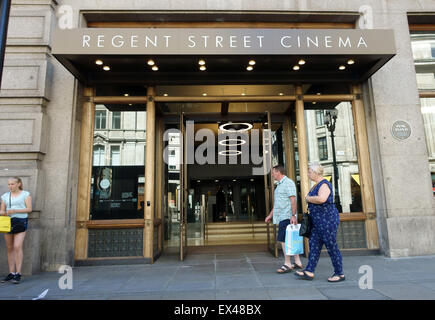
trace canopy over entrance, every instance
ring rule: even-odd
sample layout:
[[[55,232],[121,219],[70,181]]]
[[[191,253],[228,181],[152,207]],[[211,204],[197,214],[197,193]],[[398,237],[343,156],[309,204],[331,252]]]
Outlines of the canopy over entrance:
[[[154,85],[191,84],[214,84],[218,83],[235,84],[242,83],[249,84],[262,83],[285,84],[292,83],[363,82],[395,55],[394,35],[392,30],[307,29],[266,29],[158,28],[84,28],[86,29],[55,30],[53,42],[53,54],[65,67],[84,83],[94,85],[109,83],[114,84],[149,84]]]

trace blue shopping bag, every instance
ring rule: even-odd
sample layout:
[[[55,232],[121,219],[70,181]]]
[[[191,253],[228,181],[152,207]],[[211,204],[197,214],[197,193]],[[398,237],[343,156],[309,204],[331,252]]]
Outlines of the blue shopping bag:
[[[289,224],[286,229],[285,246],[285,254],[288,255],[292,255],[303,254],[304,251],[303,246],[303,237],[299,235],[300,224],[294,225],[293,224]]]

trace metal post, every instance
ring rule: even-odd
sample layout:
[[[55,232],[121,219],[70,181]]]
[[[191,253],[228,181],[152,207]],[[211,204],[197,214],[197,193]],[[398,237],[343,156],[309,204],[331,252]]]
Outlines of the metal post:
[[[338,171],[336,159],[335,145],[334,134],[334,130],[331,130],[331,137],[333,156],[333,164],[334,178],[334,182],[335,188],[334,186],[335,197],[334,201],[339,212],[342,212],[342,208],[339,194],[338,185],[338,179],[339,179],[338,175]],[[335,129],[335,124],[334,122],[333,129]]]
[[[329,130],[331,134],[331,138],[333,157],[333,161],[334,183],[334,201],[339,212],[342,212],[342,208],[340,200],[338,185],[338,172],[336,158],[334,133],[336,126],[336,122],[338,114],[338,110],[334,109],[326,111],[326,115],[325,124],[327,126],[328,132]]]
[[[7,35],[8,26],[10,9],[11,5],[11,0],[1,0],[0,7],[0,37],[1,41],[0,48],[0,88],[1,86],[2,76],[3,72],[3,68],[5,52]]]

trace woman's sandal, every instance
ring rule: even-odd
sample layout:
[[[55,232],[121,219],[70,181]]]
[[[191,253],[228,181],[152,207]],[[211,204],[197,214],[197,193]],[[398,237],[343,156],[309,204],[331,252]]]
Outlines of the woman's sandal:
[[[294,265],[294,269],[298,269],[302,270],[303,269],[303,265],[299,265],[295,263],[294,263],[293,267]]]
[[[340,278],[337,280],[332,280],[328,279],[328,282],[340,282],[345,280],[345,276],[344,275],[340,275],[334,274],[331,276],[331,278],[336,277]]]
[[[281,266],[277,271],[277,273],[281,274],[288,273],[292,271],[292,270],[293,269],[288,266],[284,264],[284,265]]]
[[[295,276],[299,279],[304,280],[310,280],[310,281],[314,279],[314,276],[310,276],[304,271],[302,271],[303,275],[302,275],[297,272],[295,272]]]

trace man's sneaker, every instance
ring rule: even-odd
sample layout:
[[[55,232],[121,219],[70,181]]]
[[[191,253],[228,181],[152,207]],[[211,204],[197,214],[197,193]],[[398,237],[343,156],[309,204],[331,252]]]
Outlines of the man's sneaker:
[[[16,284],[20,283],[21,279],[21,274],[18,273],[14,275],[12,282],[15,284]]]
[[[5,278],[1,280],[1,284],[2,283],[12,280],[14,278],[14,274],[10,273],[11,274],[8,274]]]

